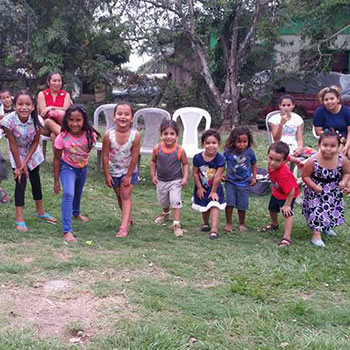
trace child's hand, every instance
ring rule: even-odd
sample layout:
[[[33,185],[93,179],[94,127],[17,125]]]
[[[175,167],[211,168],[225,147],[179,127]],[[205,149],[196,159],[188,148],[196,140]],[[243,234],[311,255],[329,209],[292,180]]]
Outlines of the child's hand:
[[[298,157],[300,156],[303,150],[303,147],[296,147],[298,148],[294,151],[293,156]]]
[[[105,176],[105,183],[107,186],[112,188],[113,186],[113,180],[111,176],[110,175],[106,175],[108,176]]]
[[[316,193],[322,193],[323,189],[321,186],[317,185],[314,190]]]
[[[290,112],[288,111],[282,111],[281,116],[280,125],[284,126],[288,121],[290,118]]]
[[[21,179],[21,174],[22,176],[23,171],[22,167],[18,168],[15,169],[13,175],[14,173],[14,179],[17,180],[18,178],[18,183],[20,183]]]
[[[197,191],[197,196],[200,198],[198,199],[203,199],[204,195],[205,191],[206,192],[204,188],[202,187],[200,188],[198,188]]]
[[[222,174],[221,179],[221,181],[226,181],[227,177],[226,174]]]
[[[215,201],[219,201],[219,197],[217,193],[216,192],[212,192],[209,194],[209,198],[211,198]]]
[[[289,217],[293,215],[291,208],[291,206],[288,206],[284,205],[281,209],[282,213],[284,217]]]
[[[342,180],[342,181],[339,182],[339,186],[342,191],[346,190],[346,188],[347,182]]]
[[[57,179],[57,182],[55,179],[54,184],[54,191],[56,195],[57,193],[57,196],[60,192],[60,183]]]
[[[252,179],[251,179],[249,184],[250,186],[254,186],[256,183],[256,178],[252,177]]]
[[[181,185],[183,187],[185,187],[186,186],[188,182],[186,178],[182,178]]]
[[[152,176],[152,183],[156,186],[158,184],[158,180],[156,176]]]
[[[122,179],[121,181],[123,185],[123,186],[127,187],[131,185],[131,176],[127,175],[125,175]]]
[[[23,172],[24,172],[26,177],[29,178],[29,174],[28,167],[26,166],[23,167],[22,165]]]

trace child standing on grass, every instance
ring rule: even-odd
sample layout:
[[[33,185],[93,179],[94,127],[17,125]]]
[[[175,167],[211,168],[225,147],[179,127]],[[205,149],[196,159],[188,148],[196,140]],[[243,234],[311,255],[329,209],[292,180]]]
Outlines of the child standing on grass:
[[[299,193],[298,185],[295,178],[286,164],[289,153],[289,146],[285,143],[280,141],[270,145],[268,151],[268,156],[267,160],[268,166],[268,170],[272,186],[272,193],[268,207],[271,219],[271,223],[262,228],[261,231],[265,232],[278,229],[278,214],[281,209],[284,219],[284,233],[283,237],[279,243],[280,247],[287,247],[291,245],[291,234],[293,223],[293,208],[295,200]]]
[[[201,230],[205,232],[210,232],[209,239],[215,239],[219,237],[218,228],[219,210],[224,210],[226,206],[223,188],[221,184],[221,180],[225,166],[225,157],[217,151],[221,141],[220,134],[215,129],[209,129],[204,132],[201,139],[204,151],[194,156],[193,161],[193,176],[195,184],[193,199],[192,208],[202,213],[203,223]],[[211,228],[209,225],[209,218],[211,218]]]
[[[257,164],[255,153],[251,148],[253,141],[252,135],[249,129],[244,126],[239,126],[232,130],[226,142],[224,154],[227,164],[227,174],[225,177],[226,182],[225,186],[226,192],[226,199],[227,205],[225,210],[226,214],[226,225],[223,231],[232,232],[232,218],[233,208],[237,208],[239,221],[239,231],[242,232],[246,231],[245,222],[245,216],[246,212],[249,208],[249,186],[253,186],[256,184]]]
[[[55,138],[54,165],[54,190],[57,195],[60,191],[60,180],[62,184],[63,192],[61,208],[62,218],[62,230],[65,242],[76,242],[77,240],[73,233],[72,226],[72,216],[85,223],[90,219],[80,214],[80,208],[81,198],[87,174],[87,166],[90,152],[96,142],[97,135],[99,135],[89,123],[87,111],[83,105],[77,104],[72,104],[67,110],[63,118],[63,123],[60,134]]]
[[[321,237],[321,231],[329,236],[337,236],[332,228],[344,224],[344,204],[343,193],[350,178],[350,165],[349,160],[341,155],[338,151],[340,144],[339,135],[333,131],[329,131],[321,134],[319,140],[319,152],[310,158],[304,166],[302,174],[303,180],[307,186],[304,192],[304,198],[302,211],[308,225],[313,232],[311,243],[318,247],[324,247],[325,245]]]
[[[10,160],[14,173],[14,178],[16,183],[15,190],[16,221],[15,224],[17,230],[23,232],[27,231],[27,227],[24,218],[23,212],[26,183],[28,176],[31,183],[33,198],[35,202],[38,218],[52,224],[57,223],[57,220],[44,211],[42,197],[42,193],[39,170],[40,165],[44,160],[43,154],[39,145],[41,126],[36,111],[35,102],[30,93],[25,90],[21,90],[15,95],[14,102],[15,111],[4,117],[2,124],[5,129],[9,144],[9,152]]]
[[[162,142],[155,147],[153,151],[151,165],[151,175],[153,184],[157,186],[157,191],[158,199],[164,211],[156,217],[155,222],[161,224],[170,218],[170,208],[173,208],[173,223],[172,227],[176,237],[184,236],[180,224],[180,214],[182,206],[181,195],[181,188],[187,185],[189,173],[189,166],[185,151],[182,147],[177,144],[179,129],[178,125],[175,121],[169,120],[163,120],[160,127],[161,138]]]
[[[114,112],[114,128],[107,131],[103,138],[102,154],[103,168],[105,176],[105,182],[108,187],[113,187],[117,196],[118,202],[122,212],[122,218],[120,227],[116,237],[126,237],[132,222],[131,214],[132,210],[132,193],[134,185],[138,183],[138,173],[137,166],[140,149],[141,140],[140,135],[137,130],[131,128],[133,117],[133,108],[128,102],[121,102],[116,105]]]

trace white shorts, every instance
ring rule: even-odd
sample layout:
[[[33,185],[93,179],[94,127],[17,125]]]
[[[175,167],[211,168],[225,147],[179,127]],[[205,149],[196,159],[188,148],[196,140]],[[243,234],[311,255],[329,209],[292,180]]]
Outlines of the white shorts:
[[[157,188],[157,192],[158,200],[162,208],[182,208],[181,194],[182,188],[181,184],[182,180],[183,179],[178,179],[180,180],[167,181],[169,182],[158,181]]]

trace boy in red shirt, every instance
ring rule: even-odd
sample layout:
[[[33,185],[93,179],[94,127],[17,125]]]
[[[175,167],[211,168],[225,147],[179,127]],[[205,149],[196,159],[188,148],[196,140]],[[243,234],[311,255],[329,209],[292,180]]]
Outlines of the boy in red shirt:
[[[283,237],[279,243],[279,246],[291,246],[291,234],[293,223],[293,214],[292,210],[294,205],[295,200],[299,193],[298,185],[294,176],[286,164],[288,160],[289,150],[289,146],[282,141],[271,144],[268,150],[268,155],[267,159],[269,176],[272,184],[272,193],[268,207],[270,214],[271,220],[270,224],[262,228],[262,232],[278,229],[278,214],[281,210],[284,217],[284,233]]]

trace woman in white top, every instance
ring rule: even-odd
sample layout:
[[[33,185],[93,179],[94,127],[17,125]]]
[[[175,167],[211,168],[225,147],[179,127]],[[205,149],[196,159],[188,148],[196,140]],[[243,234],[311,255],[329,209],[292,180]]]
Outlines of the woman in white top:
[[[274,115],[268,120],[269,125],[273,138],[274,142],[281,141],[287,143],[290,149],[290,155],[297,157],[301,155],[303,151],[303,130],[304,122],[302,118],[297,114],[292,112],[295,106],[294,98],[290,95],[283,95],[280,99],[279,107],[280,109],[280,113]]]

